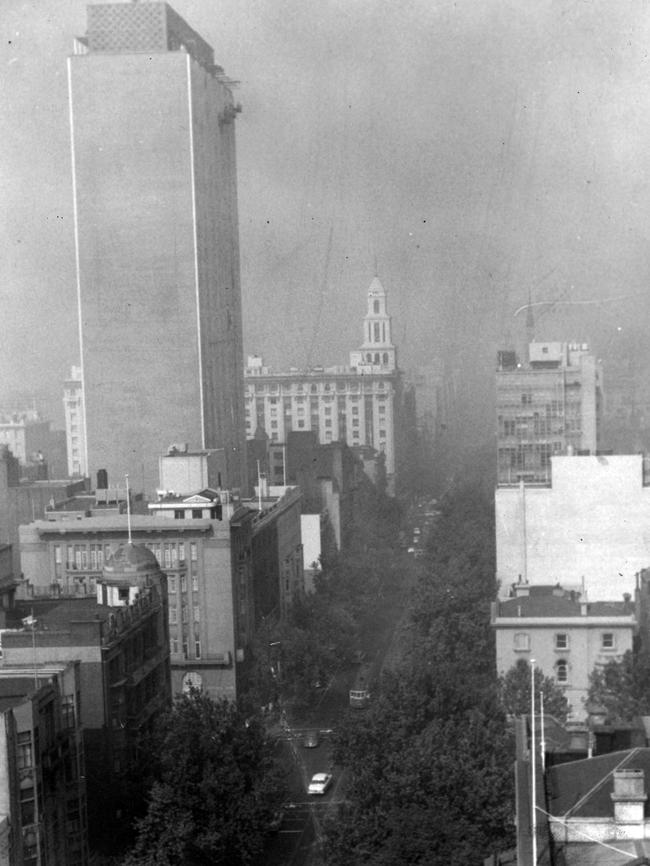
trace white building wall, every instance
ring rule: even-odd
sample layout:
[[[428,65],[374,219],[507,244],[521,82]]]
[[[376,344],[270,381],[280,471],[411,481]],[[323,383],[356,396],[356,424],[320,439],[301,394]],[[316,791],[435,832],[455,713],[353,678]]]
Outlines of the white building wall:
[[[501,618],[496,621],[496,646],[497,672],[504,675],[522,657],[528,662],[533,658],[546,677],[556,677],[558,660],[565,660],[568,666],[568,680],[562,686],[574,716],[584,718],[586,713],[584,708],[589,684],[589,677],[595,666],[621,657],[626,651],[631,650],[635,625],[635,616],[631,615],[617,618],[586,616],[578,618]],[[558,632],[567,635],[567,646],[560,649],[556,648],[555,636]],[[613,635],[613,645],[611,649],[603,648],[603,637],[605,633]],[[515,635],[529,635],[528,649],[518,649],[524,642],[515,640]]]
[[[643,486],[643,459],[641,455],[611,456],[562,456],[552,458],[552,485],[548,487],[499,487],[495,495],[496,515],[497,576],[500,583],[500,594],[506,597],[512,584],[518,581],[520,575],[531,584],[548,584],[559,582],[566,588],[581,587],[583,581],[590,601],[617,599],[625,592],[634,593],[635,573],[650,566],[650,487]]]

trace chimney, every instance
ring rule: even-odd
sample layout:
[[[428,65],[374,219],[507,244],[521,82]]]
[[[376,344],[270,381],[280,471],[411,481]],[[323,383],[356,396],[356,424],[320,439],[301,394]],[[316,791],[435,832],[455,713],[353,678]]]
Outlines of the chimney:
[[[528,583],[525,583],[520,580],[517,584],[514,585],[515,597],[517,598],[524,597],[528,597],[530,594],[530,587]]]
[[[616,824],[633,825],[642,826],[644,821],[645,802],[648,798],[645,789],[644,771],[639,769],[625,769],[614,771],[614,791],[611,795],[614,806],[614,817]]]

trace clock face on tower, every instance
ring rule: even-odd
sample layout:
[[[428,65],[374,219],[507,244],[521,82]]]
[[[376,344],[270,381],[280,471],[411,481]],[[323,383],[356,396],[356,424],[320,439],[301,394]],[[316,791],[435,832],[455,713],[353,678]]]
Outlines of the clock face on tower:
[[[190,671],[184,674],[182,684],[183,692],[188,693],[192,690],[202,690],[202,686],[203,680],[201,674],[195,671]]]

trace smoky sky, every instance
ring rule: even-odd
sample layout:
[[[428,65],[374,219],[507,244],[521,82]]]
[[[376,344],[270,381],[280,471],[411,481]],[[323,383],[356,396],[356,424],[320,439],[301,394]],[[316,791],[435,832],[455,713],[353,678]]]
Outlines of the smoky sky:
[[[376,271],[387,290],[401,365],[408,367],[442,359],[450,373],[472,382],[490,367],[493,349],[522,325],[512,313],[527,300],[561,300],[565,304],[540,315],[546,337],[607,340],[616,327],[646,321],[649,271],[650,24],[647,2],[545,0],[409,0],[400,4],[376,0],[175,0],[170,4],[214,47],[216,59],[239,84],[234,95],[244,108],[237,121],[240,238],[245,352],[262,354],[273,366],[346,363],[348,351],[360,342],[367,287]],[[26,390],[60,396],[62,379],[78,357],[66,68],[73,36],[85,33],[85,4],[76,0],[2,0],[3,68],[0,150],[3,254],[0,264],[0,391]]]

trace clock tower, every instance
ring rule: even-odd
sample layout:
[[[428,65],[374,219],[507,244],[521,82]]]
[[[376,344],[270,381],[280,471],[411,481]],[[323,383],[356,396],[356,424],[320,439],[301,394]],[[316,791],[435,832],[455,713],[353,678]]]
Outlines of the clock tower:
[[[376,275],[370,285],[368,292],[367,311],[363,321],[363,342],[359,350],[350,353],[350,364],[363,372],[378,371],[385,372],[394,371],[397,365],[396,356],[396,350],[392,342],[391,331],[391,319],[387,311],[387,293]]]

